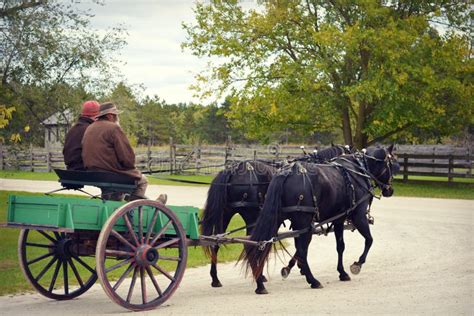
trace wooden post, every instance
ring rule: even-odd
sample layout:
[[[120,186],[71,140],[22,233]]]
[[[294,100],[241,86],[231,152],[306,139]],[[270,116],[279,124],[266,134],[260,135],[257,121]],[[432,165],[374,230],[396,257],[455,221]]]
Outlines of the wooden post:
[[[0,142],[0,170],[4,170],[4,151],[3,144],[4,143]]]
[[[48,147],[48,151],[46,156],[47,160],[47,171],[50,172],[52,171],[52,160],[51,162],[52,154],[51,152]]]
[[[254,152],[254,156],[253,160],[256,161],[257,157],[257,151],[255,148]]]
[[[225,147],[225,156],[224,163],[226,167],[227,165],[231,151],[230,145],[231,143],[231,135],[227,136]]]
[[[467,151],[467,162],[469,167],[468,168],[467,173],[468,177],[472,177],[472,165],[470,153],[470,149],[468,146]]]
[[[148,171],[151,171],[152,169],[152,161],[151,142],[149,138],[148,142],[147,153],[147,165]]]
[[[34,172],[34,157],[33,146],[31,142],[30,145],[30,171],[33,172]]]
[[[170,163],[169,161],[170,167],[169,166],[170,172],[170,174],[173,174],[174,172],[175,167],[176,163],[176,149],[175,145],[173,141],[173,137],[171,137],[169,138],[170,146]]]
[[[452,169],[454,169],[453,162],[453,158],[452,154],[449,155],[448,172],[448,182],[452,182],[453,180],[453,174],[452,174],[454,170]]]
[[[198,146],[196,150],[196,161],[195,165],[196,169],[195,174],[196,174],[200,173],[201,163],[201,144],[198,144]]]
[[[403,182],[408,182],[408,158],[406,155],[404,158],[403,178]]]

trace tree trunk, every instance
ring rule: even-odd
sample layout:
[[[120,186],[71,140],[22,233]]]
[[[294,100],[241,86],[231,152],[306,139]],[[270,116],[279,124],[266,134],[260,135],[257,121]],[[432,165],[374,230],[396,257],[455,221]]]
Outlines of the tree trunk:
[[[347,106],[343,106],[342,111],[342,128],[345,145],[353,146],[352,135],[351,126],[350,121],[349,110]]]

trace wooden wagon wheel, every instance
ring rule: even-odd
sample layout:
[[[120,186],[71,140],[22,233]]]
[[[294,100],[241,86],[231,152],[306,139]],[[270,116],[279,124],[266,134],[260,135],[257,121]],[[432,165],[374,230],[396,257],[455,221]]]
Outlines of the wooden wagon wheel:
[[[59,300],[67,300],[75,298],[84,293],[94,284],[97,279],[97,275],[93,265],[74,251],[76,243],[74,238],[65,233],[36,230],[23,229],[20,233],[18,247],[18,255],[21,268],[25,276],[32,286],[41,294],[49,298]]]
[[[139,200],[128,203],[117,210],[104,225],[98,240],[96,252],[96,263],[99,280],[107,295],[118,304],[128,309],[137,311],[152,309],[160,305],[170,297],[180,284],[186,267],[187,255],[186,234],[179,220],[173,212],[158,202],[147,200]],[[135,286],[138,279],[140,286]]]

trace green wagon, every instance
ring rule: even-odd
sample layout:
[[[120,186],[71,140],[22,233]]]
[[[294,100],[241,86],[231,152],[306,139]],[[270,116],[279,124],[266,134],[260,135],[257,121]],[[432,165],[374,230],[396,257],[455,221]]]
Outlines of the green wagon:
[[[49,298],[60,300],[72,299],[86,292],[98,279],[107,295],[118,304],[131,310],[146,310],[154,308],[166,301],[178,287],[183,276],[187,260],[187,246],[199,244],[198,225],[198,209],[194,207],[172,206],[165,206],[159,202],[150,200],[136,200],[128,203],[98,199],[89,199],[70,197],[44,196],[38,197],[11,195],[8,201],[8,219],[5,226],[21,229],[18,247],[20,265],[27,279],[38,292]],[[84,185],[93,185],[122,192],[133,189],[135,184],[132,180],[113,182],[103,174],[95,172],[62,173],[59,180],[65,189],[82,190]]]

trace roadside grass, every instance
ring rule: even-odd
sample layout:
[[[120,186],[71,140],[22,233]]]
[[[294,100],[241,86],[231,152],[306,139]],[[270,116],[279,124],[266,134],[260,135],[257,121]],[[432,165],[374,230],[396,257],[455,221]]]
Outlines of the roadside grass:
[[[20,229],[0,228],[0,296],[34,291],[25,278],[20,268],[18,260],[17,249]],[[205,256],[201,247],[188,247],[188,255],[187,268],[208,265],[210,260]],[[233,244],[221,248],[219,255],[219,262],[236,261],[242,250],[242,245]],[[14,191],[0,191],[0,223],[6,222],[7,214],[7,200],[9,194],[20,195],[28,195],[33,196],[42,194]],[[235,216],[232,220],[229,229],[233,229],[244,226],[244,222],[240,216]],[[91,266],[95,267],[95,262],[94,258],[85,258],[85,261]],[[241,231],[233,235],[240,236],[245,235],[245,231]],[[41,269],[44,265],[38,264],[37,269]],[[47,275],[43,278],[47,279]]]
[[[162,185],[190,186],[202,186],[207,184],[193,184],[163,179],[160,178],[167,178],[179,180],[184,180],[200,182],[211,183],[214,176],[212,175],[173,175],[156,174],[152,175],[146,175],[149,183],[151,184]],[[0,170],[0,178],[9,179],[39,180],[48,181],[57,181],[58,179],[57,175],[53,172],[34,172],[22,171],[4,170]]]

